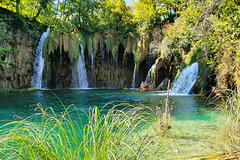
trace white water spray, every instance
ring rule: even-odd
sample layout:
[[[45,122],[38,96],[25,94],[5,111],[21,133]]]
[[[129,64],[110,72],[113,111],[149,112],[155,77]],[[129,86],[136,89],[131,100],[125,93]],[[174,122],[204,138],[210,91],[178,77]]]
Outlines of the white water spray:
[[[44,45],[45,40],[50,34],[50,28],[48,28],[47,31],[42,34],[39,44],[36,51],[36,56],[35,61],[33,65],[34,71],[34,75],[33,75],[31,83],[32,87],[36,87],[38,89],[42,89],[42,76],[44,65],[44,60],[42,56],[42,53]]]
[[[151,82],[152,83],[154,79],[154,73],[156,69],[156,64],[153,64],[151,68],[149,70],[147,74],[146,81]]]
[[[135,84],[136,72],[136,65],[135,63],[133,75],[132,86],[130,87],[135,88]]]
[[[77,70],[74,66],[73,71],[73,87],[76,88],[88,88],[89,85],[87,79],[87,74],[85,65],[84,56],[84,49],[82,45],[83,44],[80,44],[81,50],[78,61],[78,65]]]
[[[195,84],[198,72],[198,63],[196,62],[192,64],[184,69],[179,76],[176,81],[176,82],[173,83],[173,88],[171,92],[173,94],[188,94],[193,86]]]
[[[94,54],[93,43],[92,38],[90,38],[91,42],[91,53],[92,51],[91,55],[92,69],[92,87],[94,87]]]

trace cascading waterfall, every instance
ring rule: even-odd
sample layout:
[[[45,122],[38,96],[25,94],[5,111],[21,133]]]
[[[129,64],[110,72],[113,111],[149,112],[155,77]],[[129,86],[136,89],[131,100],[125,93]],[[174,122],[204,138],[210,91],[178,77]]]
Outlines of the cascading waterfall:
[[[44,45],[45,40],[50,34],[50,28],[48,28],[46,32],[43,33],[40,39],[40,41],[36,51],[36,56],[34,64],[33,63],[34,74],[32,78],[32,79],[31,83],[32,87],[36,87],[38,89],[42,89],[42,76],[44,65],[44,60],[42,56],[42,53]]]
[[[135,84],[136,72],[136,65],[135,63],[133,75],[132,86],[130,87],[135,88]]]
[[[92,69],[92,87],[94,87],[94,54],[93,43],[92,38],[90,38],[91,42],[91,53],[92,51],[91,55]]]
[[[149,70],[147,75],[146,80],[147,81],[151,83],[153,82],[154,78],[154,73],[156,68],[156,64],[153,64],[151,68]]]
[[[188,94],[193,86],[195,84],[198,72],[198,63],[196,62],[192,64],[184,69],[179,76],[176,81],[176,82],[173,83],[173,88],[171,92],[171,93],[176,94]]]
[[[88,88],[89,85],[87,79],[87,74],[85,65],[84,56],[84,49],[81,43],[80,45],[81,49],[81,53],[80,53],[78,61],[78,66],[76,70],[76,67],[73,67],[73,87],[76,88]]]
[[[103,52],[104,48],[104,39],[102,37],[101,48],[102,54],[102,58],[104,58],[104,50]]]

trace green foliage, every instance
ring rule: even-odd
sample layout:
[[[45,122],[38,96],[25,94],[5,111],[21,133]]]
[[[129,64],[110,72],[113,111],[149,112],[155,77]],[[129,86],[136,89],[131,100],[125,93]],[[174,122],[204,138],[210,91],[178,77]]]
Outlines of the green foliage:
[[[99,22],[97,15],[100,5],[98,1],[97,1],[78,0],[75,1],[69,2],[71,6],[68,7],[67,11],[72,12],[76,15],[70,20],[73,27],[74,28],[75,28],[82,32],[87,33],[92,33],[97,31],[100,29],[101,29],[98,22]],[[71,12],[70,14],[68,13],[69,16],[71,16]]]
[[[139,56],[137,56],[135,55],[138,55],[138,46],[139,39],[137,39],[134,43],[133,47],[132,48],[132,52],[133,52],[135,56],[134,57],[134,62],[136,62],[134,63],[139,62],[140,59]]]
[[[89,36],[85,36],[86,40],[86,44],[88,53],[88,55],[92,55],[93,51],[93,41],[91,37]]]
[[[185,64],[187,65],[197,61],[200,63],[200,66],[206,65],[208,66],[201,69],[208,68],[206,72],[201,75],[208,77],[203,82],[206,86],[209,81],[210,75],[215,67],[215,73],[217,77],[217,81],[218,87],[223,89],[234,87],[234,77],[236,65],[235,61],[239,46],[238,38],[239,40],[239,5],[234,0],[228,1],[217,1],[209,0],[207,1],[188,1],[179,13],[180,13],[180,17],[176,19],[175,23],[168,27],[166,36],[164,40],[171,43],[169,46],[170,52],[174,57],[176,62],[182,62],[178,68],[181,69]]]
[[[227,90],[223,91],[220,90],[216,92],[218,94],[225,95],[224,98],[221,99],[221,104],[218,105],[216,109],[220,110],[226,117],[225,123],[223,127],[224,127],[223,134],[222,138],[226,141],[227,144],[231,143],[230,149],[234,149],[239,147],[240,143],[240,137],[239,139],[240,133],[240,101],[239,96],[236,91],[231,90]]]
[[[119,46],[120,45],[116,44],[113,46],[112,52],[114,59],[117,60],[118,56],[118,52]]]
[[[108,52],[112,52],[112,51],[114,44],[114,37],[110,34],[108,34],[105,41]]]
[[[103,1],[102,3],[103,9],[102,7],[103,12],[99,14],[100,20],[100,24],[105,27],[105,31],[109,30],[111,31],[112,30],[116,31],[117,35],[123,38],[128,38],[130,35],[130,37],[134,35],[136,31],[135,26],[135,24],[131,22],[132,16],[132,11],[131,13],[130,8],[127,7],[125,1],[123,0],[118,0],[116,1],[110,0],[106,1]]]
[[[17,28],[21,29],[25,31],[31,35],[35,37],[38,37],[39,35],[39,31],[47,27],[38,22],[24,17],[23,16],[10,11],[0,7],[0,16],[1,20],[11,24],[12,25]]]
[[[29,92],[33,92],[37,91],[36,87],[32,87],[34,88],[19,89],[15,89],[11,88],[0,89],[0,93],[20,93]]]
[[[137,24],[139,28],[138,31],[143,32],[147,30],[153,30],[153,28],[159,25],[163,25],[165,23],[174,22],[174,17],[176,17],[179,0],[163,0],[165,1],[159,0],[140,0],[136,2],[133,8],[133,17],[132,21]]]
[[[56,33],[52,33],[45,39],[43,51],[43,57],[46,61],[48,59],[50,55],[55,53],[58,49],[61,56],[63,51],[67,53],[70,60],[70,63],[72,63],[74,59],[78,59],[80,51],[79,41],[76,35],[75,34],[67,33],[63,34],[65,35],[58,34],[55,32]]]
[[[5,67],[11,67],[9,66],[11,62],[7,57],[6,59],[6,57],[8,53],[12,51],[12,47],[5,41],[7,37],[6,36],[6,24],[2,22],[1,17],[0,19],[0,66]]]
[[[2,7],[17,13],[23,15],[23,16],[34,20],[39,17],[40,14],[41,16],[41,13],[49,11],[49,7],[52,6],[54,1],[52,0],[37,0],[33,1],[29,0],[9,0],[11,1],[6,0],[2,0],[0,7]],[[17,5],[18,7],[18,12],[17,9]]]
[[[0,93],[9,93],[16,92],[18,90],[10,88],[6,88],[4,89],[0,89]]]
[[[55,37],[53,38],[54,35],[50,34],[52,35],[50,35],[45,39],[44,44],[42,56],[44,59],[48,57],[51,53],[53,53],[55,48],[53,47],[56,46],[54,39],[55,38],[57,37]]]

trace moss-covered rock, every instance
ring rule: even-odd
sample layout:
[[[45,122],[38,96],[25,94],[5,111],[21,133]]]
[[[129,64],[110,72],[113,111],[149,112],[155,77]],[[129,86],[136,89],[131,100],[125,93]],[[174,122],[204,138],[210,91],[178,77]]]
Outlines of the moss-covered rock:
[[[5,39],[6,43],[8,43],[12,48],[12,50],[7,53],[5,57],[2,58],[6,59],[5,58],[11,61],[10,67],[8,68],[7,68],[0,66],[0,88],[15,88],[13,89],[22,88],[27,88],[31,87],[31,81],[33,73],[33,65],[35,58],[36,50],[40,38],[40,34],[34,34],[34,35],[26,31],[26,28],[21,28],[21,26],[17,26],[14,21],[15,21],[14,17],[10,17],[13,19],[9,20],[9,21],[5,19],[2,23],[6,23],[6,35],[7,39]],[[39,33],[43,30],[36,30],[33,32]],[[32,22],[28,22],[29,26]],[[0,9],[0,10],[2,14],[2,10]],[[24,19],[24,21],[26,21],[27,22],[28,21]]]

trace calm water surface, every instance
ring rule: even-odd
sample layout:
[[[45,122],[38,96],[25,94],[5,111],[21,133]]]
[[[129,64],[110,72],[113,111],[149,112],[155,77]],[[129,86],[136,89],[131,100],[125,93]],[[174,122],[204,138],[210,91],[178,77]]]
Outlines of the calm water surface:
[[[76,91],[72,90],[53,90],[41,91],[26,93],[11,93],[0,94],[0,120],[12,120],[14,115],[20,116],[24,118],[36,113],[35,109],[38,107],[34,104],[41,103],[45,109],[47,107],[52,107],[55,112],[60,113],[64,111],[64,107],[62,106],[61,102],[67,107],[73,103],[76,107],[85,111],[88,111],[89,107],[97,106],[100,108],[110,102],[115,101],[114,104],[119,103],[119,101],[131,104],[137,106],[147,106],[151,107],[162,106],[163,102],[166,97],[165,95],[162,95],[156,92],[139,92],[132,90],[101,90],[94,89],[90,90],[80,90]],[[190,95],[188,96],[170,96],[170,102],[174,102],[174,106],[172,113],[176,120],[211,120],[212,116],[209,112],[209,106],[206,105],[206,99],[202,98],[196,97]],[[59,98],[61,101],[60,103]]]

